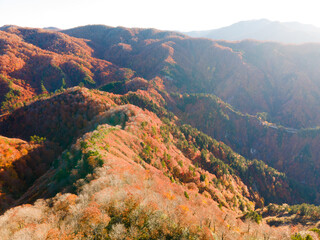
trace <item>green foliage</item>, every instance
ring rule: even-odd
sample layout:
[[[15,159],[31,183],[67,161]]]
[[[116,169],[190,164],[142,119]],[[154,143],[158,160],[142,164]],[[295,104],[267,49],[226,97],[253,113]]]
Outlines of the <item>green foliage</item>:
[[[140,152],[140,156],[146,163],[150,164],[153,157],[153,152],[151,146],[148,144],[146,144],[142,143],[144,147],[143,148],[141,154]]]
[[[211,138],[209,136],[186,124],[179,126],[170,123],[173,117],[168,118],[164,110],[159,107],[148,100],[135,94],[129,94],[129,96],[125,96],[122,100],[124,103],[129,102],[152,111],[162,118],[164,125],[159,129],[165,143],[169,141],[169,135],[170,133],[179,140],[174,143],[179,149],[189,157],[195,154],[199,149],[201,152],[201,162],[198,163],[207,170],[215,174],[219,178],[227,174],[234,174],[238,176],[248,185],[254,188],[257,182],[253,181],[256,177],[263,178],[263,179],[257,183],[269,184],[267,188],[258,186],[258,189],[266,189],[266,191],[260,193],[268,203],[276,198],[270,185],[275,183],[269,180],[275,178],[279,183],[277,189],[281,188],[279,180],[288,181],[285,175],[268,166],[264,162],[257,160],[248,160],[236,153],[228,146]],[[208,96],[204,94],[185,95],[184,98],[185,104],[189,104],[196,101],[200,98],[207,98]],[[217,99],[213,96],[211,96],[213,102],[217,104]],[[219,112],[226,118],[229,118],[223,112]],[[207,159],[209,155],[210,162],[208,164]]]
[[[124,92],[124,87],[125,81],[114,81],[116,82],[112,82],[105,85],[101,87],[100,88],[99,90],[107,92],[111,92],[117,94],[123,94]]]
[[[187,192],[185,190],[184,192],[184,196],[188,199],[189,199],[189,196]]]
[[[320,229],[316,228],[312,228],[308,230],[316,233],[317,233],[317,234],[320,238]]]
[[[83,141],[80,143],[81,149],[87,149],[89,145],[88,144],[86,141]]]
[[[270,224],[279,225],[279,222],[285,222],[290,225],[290,222],[295,223],[308,224],[312,222],[315,223],[319,221],[320,217],[320,207],[310,204],[302,203],[304,204],[296,205],[292,205],[284,204],[280,205],[274,204],[269,204],[267,207],[267,211],[263,213],[263,215],[268,216],[276,216],[276,219]],[[317,228],[313,228],[312,231],[316,232],[320,232]]]
[[[210,155],[210,163],[212,167],[212,169],[214,169],[217,176],[218,177],[222,177],[224,175],[229,174],[230,167],[221,160],[217,158],[212,155]]]
[[[164,160],[162,160],[161,163],[162,167],[165,168],[166,168],[166,164]]]
[[[58,186],[72,185],[76,180],[80,178],[85,178],[89,174],[93,173],[94,169],[98,167],[102,167],[104,163],[99,152],[95,150],[89,148],[88,144],[83,142],[80,143],[82,150],[78,151],[79,150],[74,150],[70,152],[67,151],[63,153],[59,160],[56,162],[54,162],[54,166],[59,168],[54,176],[54,180],[58,181]],[[76,170],[75,174],[71,174],[72,170]]]
[[[254,211],[250,211],[246,213],[243,217],[245,219],[250,219],[254,221],[259,224],[259,222],[260,224],[262,220],[262,216],[258,213]]]
[[[82,80],[84,84],[85,85],[89,85],[87,86],[93,85],[97,84],[96,83],[93,79],[87,72],[83,67],[82,65],[78,65],[79,68],[81,73],[82,73],[83,77],[83,80]]]
[[[268,119],[268,113],[266,112],[257,112],[256,116],[262,120],[265,121],[269,120]]]
[[[206,175],[205,174],[201,174],[200,177],[200,181],[202,182],[206,180]]]
[[[160,128],[160,133],[163,139],[164,143],[168,143],[170,140],[170,136],[169,138],[170,134],[170,130],[168,126],[169,125],[162,125]]]
[[[170,161],[171,159],[171,155],[165,152],[164,151],[163,160],[166,161]]]
[[[95,85],[96,83],[91,76],[90,76],[86,73],[84,78],[83,79],[84,84],[89,85]]]
[[[64,89],[63,82],[66,77],[65,73],[63,71],[58,65],[50,63],[50,64],[40,66],[41,70],[40,70],[35,73],[37,77],[41,79],[41,88],[42,94],[44,93],[53,92],[55,91]],[[44,87],[44,83],[46,83],[46,88]],[[62,82],[62,83],[59,87],[60,82]]]
[[[312,240],[313,238],[309,235],[310,234],[306,235],[306,237],[302,237],[300,233],[296,233],[295,235],[291,236],[291,239],[294,240]]]
[[[298,215],[303,217],[308,218],[315,221],[319,219],[320,217],[320,207],[312,204],[308,204],[304,203],[299,205],[294,205],[290,207],[290,214],[298,214]]]
[[[44,85],[43,81],[41,81],[41,90],[42,94],[44,94],[48,93],[48,92]]]
[[[187,139],[193,139],[195,146],[201,150],[206,149],[208,149],[214,145],[217,145],[218,143],[210,137],[207,135],[190,126],[191,125],[183,124],[179,129],[184,135],[186,140]]]
[[[67,85],[66,84],[65,78],[62,78],[61,80],[62,84],[61,82],[61,89],[60,87],[61,90],[65,89]]]
[[[144,121],[142,122],[141,123],[141,129],[144,129],[148,124],[148,122]]]
[[[56,174],[54,175],[53,179],[57,181],[57,189],[66,185],[70,186],[74,183],[80,178],[85,179],[88,174],[92,174],[96,168],[103,166],[104,162],[100,153],[96,148],[96,142],[98,142],[103,138],[111,131],[117,130],[117,128],[113,128],[109,127],[100,129],[93,131],[89,138],[80,142],[80,149],[72,148],[71,151],[65,151],[58,160],[54,162],[53,165],[57,170]],[[105,148],[109,148],[108,143],[105,143]]]
[[[98,151],[94,150],[90,150],[84,154],[83,159],[82,165],[80,168],[80,175],[82,178],[86,176],[88,173],[92,173],[95,168],[98,167],[102,167],[103,165],[103,161]]]
[[[20,90],[12,88],[12,81],[9,80],[5,78],[5,79],[8,83],[9,90],[5,95],[0,107],[1,112],[10,112],[23,105],[23,103],[17,101],[21,97],[21,93]]]
[[[206,149],[202,149],[201,152],[201,159],[202,161],[206,161],[207,159],[207,155],[208,153]]]
[[[37,144],[41,144],[45,142],[47,140],[45,139],[47,138],[38,136],[36,135],[32,135],[34,136],[30,136],[30,141]]]
[[[151,129],[152,129],[152,136],[155,136],[157,132],[156,129],[155,125],[154,127],[153,125]]]
[[[227,174],[231,174],[239,176],[245,184],[255,189],[254,185],[258,182],[252,181],[258,177],[262,180],[257,183],[265,183],[266,191],[260,193],[267,202],[271,202],[272,200],[277,199],[270,187],[273,184],[278,184],[277,190],[281,188],[281,181],[285,182],[288,181],[285,175],[266,165],[263,161],[254,159],[255,160],[249,160],[236,153],[228,146],[221,142],[218,142],[207,135],[188,125],[185,124],[170,132],[175,136],[180,138],[176,145],[182,152],[185,152],[193,146],[197,149],[201,151],[200,163],[202,167],[219,177]],[[206,162],[209,154],[210,163]],[[278,180],[274,182],[269,179],[274,179]],[[179,135],[180,131],[183,135]],[[170,127],[174,129],[174,126]]]
[[[188,170],[189,168],[189,172],[191,172],[194,177],[195,175],[195,168],[190,165],[189,166]]]

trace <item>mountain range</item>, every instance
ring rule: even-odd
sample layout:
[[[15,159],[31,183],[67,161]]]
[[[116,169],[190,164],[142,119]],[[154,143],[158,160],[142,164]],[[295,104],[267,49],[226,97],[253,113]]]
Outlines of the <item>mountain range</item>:
[[[255,20],[243,21],[233,24],[229,26],[211,30],[185,32],[186,35],[193,37],[208,38],[218,40],[223,40],[236,41],[240,40],[253,39],[263,41],[269,41],[287,43],[295,44],[299,44],[311,42],[320,42],[320,28],[313,26],[314,25],[303,24],[296,22],[284,22],[272,21],[265,19]]]
[[[177,32],[146,29],[89,25],[66,30],[24,28],[16,26],[0,27],[0,197],[0,230],[4,239],[20,239],[24,236],[31,239],[253,239],[318,239],[320,212],[320,201],[319,166],[320,86],[319,81],[320,43],[308,43],[301,45],[287,45],[282,43],[247,40],[234,42],[191,37]]]

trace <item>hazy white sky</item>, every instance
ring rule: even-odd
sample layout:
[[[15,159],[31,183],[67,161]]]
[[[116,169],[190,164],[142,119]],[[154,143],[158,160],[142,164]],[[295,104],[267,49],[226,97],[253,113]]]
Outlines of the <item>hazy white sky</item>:
[[[295,21],[314,25],[320,27],[320,11],[318,6],[320,3],[316,0],[305,0],[301,1],[291,0],[194,0],[162,0],[158,1],[146,0],[56,0],[49,1],[43,0],[0,0],[0,26],[11,24],[29,27],[44,27],[53,26],[65,29],[82,25],[93,24],[103,24],[111,26],[140,27],[148,28],[151,27],[166,30],[177,30],[184,31],[213,29],[229,25],[239,21],[266,18],[270,20],[283,21]]]

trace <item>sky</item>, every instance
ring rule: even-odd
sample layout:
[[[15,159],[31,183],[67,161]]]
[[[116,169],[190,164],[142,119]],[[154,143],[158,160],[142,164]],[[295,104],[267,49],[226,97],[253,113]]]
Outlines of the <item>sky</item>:
[[[16,25],[26,27],[56,27],[64,29],[91,24],[102,24],[115,27],[118,26],[130,27],[153,28],[164,30],[170,30],[185,31],[214,29],[230,25],[240,21],[258,19],[268,19],[273,21],[290,22],[297,22],[314,25],[320,28],[320,17],[318,5],[316,0],[305,0],[301,1],[291,0],[192,0],[162,0],[158,1],[146,0],[56,0],[49,1],[43,0],[0,0],[0,7],[1,11],[0,20],[0,26],[7,25]]]

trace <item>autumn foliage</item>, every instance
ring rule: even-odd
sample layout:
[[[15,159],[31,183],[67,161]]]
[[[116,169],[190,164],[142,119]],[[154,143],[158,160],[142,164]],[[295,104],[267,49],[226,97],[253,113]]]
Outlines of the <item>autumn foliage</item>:
[[[131,29],[102,26],[87,26],[59,32],[46,30],[9,26],[0,28],[0,209],[0,230],[2,239],[273,239],[317,239],[319,208],[310,204],[286,205],[305,202],[318,203],[319,176],[317,172],[319,129],[299,129],[317,124],[318,106],[314,97],[318,90],[314,83],[318,70],[307,69],[296,61],[302,54],[300,47],[246,41],[238,43],[190,38],[178,33],[160,31],[153,29]],[[291,65],[282,57],[277,58],[273,52],[281,52],[290,57]],[[306,72],[307,84],[302,84],[300,70]],[[256,51],[265,53],[257,59]],[[311,52],[314,46],[309,46],[306,56]],[[285,70],[277,69],[281,62]],[[276,98],[272,89],[280,92]],[[271,76],[266,84],[266,76]]]

